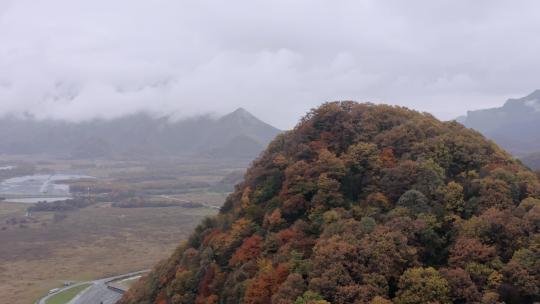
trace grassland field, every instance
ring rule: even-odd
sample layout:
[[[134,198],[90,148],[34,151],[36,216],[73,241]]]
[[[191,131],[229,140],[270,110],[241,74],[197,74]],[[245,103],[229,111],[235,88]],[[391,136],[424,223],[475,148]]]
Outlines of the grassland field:
[[[30,217],[26,217],[27,204],[2,201],[0,205],[0,298],[2,303],[29,304],[46,294],[52,288],[60,287],[64,281],[87,281],[150,268],[158,261],[169,256],[176,246],[186,239],[197,224],[205,217],[217,213],[217,209],[209,208],[159,207],[147,208],[121,208],[113,207],[111,202],[100,202],[85,208],[67,212],[33,212]],[[149,170],[149,164],[132,163],[132,164],[110,162],[104,165],[86,167],[81,173],[98,177],[98,179],[113,182],[121,178],[137,178],[138,182],[146,183],[146,178],[156,183],[156,176],[174,177],[178,180],[204,182],[212,185],[217,184],[230,172],[243,169],[241,165],[217,166],[210,164],[200,164],[198,170],[195,164],[165,165],[159,164]],[[167,198],[204,203],[208,206],[221,206],[227,195],[227,191],[214,191],[208,188],[198,188],[185,191],[169,191]],[[54,162],[41,162],[37,167],[43,169],[60,171],[74,168],[73,161],[69,164],[59,161]]]
[[[87,288],[92,284],[83,284],[71,288],[54,295],[54,296],[50,297],[46,302],[46,304],[66,304],[74,298],[81,292]]]

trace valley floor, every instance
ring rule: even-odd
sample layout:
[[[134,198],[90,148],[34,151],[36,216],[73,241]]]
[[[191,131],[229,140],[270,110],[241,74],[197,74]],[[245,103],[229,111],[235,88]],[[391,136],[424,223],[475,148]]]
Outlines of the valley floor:
[[[186,208],[178,207],[156,208],[113,208],[108,203],[99,204],[71,213],[63,220],[43,227],[34,227],[11,229],[0,232],[0,297],[3,303],[22,304],[32,303],[50,289],[61,286],[63,282],[69,280],[84,281],[120,273],[127,273],[134,270],[150,268],[159,260],[168,257],[174,248],[187,237],[198,222],[207,215],[216,214],[216,210],[208,208]],[[0,203],[0,223],[15,215],[24,215],[26,205],[16,204]],[[43,218],[52,215],[42,214]]]
[[[110,187],[112,193],[118,189],[127,193],[136,193],[136,197],[105,197],[101,194],[87,193],[100,199],[82,208],[26,211],[33,204],[8,202],[12,198],[0,199],[0,302],[14,304],[32,304],[51,289],[61,287],[65,281],[88,281],[143,269],[149,269],[160,260],[169,257],[172,251],[191,234],[194,228],[204,217],[216,214],[239,175],[230,172],[243,172],[246,164],[241,162],[218,163],[212,160],[170,160],[131,162],[119,161],[54,160],[21,158],[33,166],[34,172],[25,175],[73,172],[95,177],[87,188],[95,189],[100,186]],[[17,160],[4,158],[4,162],[18,164]],[[118,206],[119,201],[127,205]]]

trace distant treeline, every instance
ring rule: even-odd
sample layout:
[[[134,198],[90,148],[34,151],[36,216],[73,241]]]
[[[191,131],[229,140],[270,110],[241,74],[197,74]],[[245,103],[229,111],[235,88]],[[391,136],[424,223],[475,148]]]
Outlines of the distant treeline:
[[[32,206],[27,209],[30,212],[41,212],[48,211],[46,212],[67,211],[71,211],[87,207],[96,203],[97,202],[95,199],[79,197],[60,201],[52,202],[47,202],[45,201],[39,202]]]
[[[200,208],[204,206],[204,205],[200,203],[191,202],[185,201],[187,202],[163,201],[152,201],[143,197],[135,197],[112,203],[112,207],[125,208],[138,208],[161,207],[173,207],[196,208]]]
[[[14,177],[27,175],[31,175],[35,173],[35,168],[33,165],[29,164],[18,164],[11,167],[13,168],[8,169],[0,170],[0,180],[8,179]],[[0,165],[0,167],[4,166],[6,165]]]
[[[136,183],[106,182],[97,180],[95,181],[85,181],[75,182],[70,184],[70,192],[75,193],[84,194],[88,193],[93,194],[109,194],[109,195],[125,197],[143,193],[152,194],[169,194],[183,192],[190,189],[207,188],[211,186],[208,182],[198,181],[159,180]]]

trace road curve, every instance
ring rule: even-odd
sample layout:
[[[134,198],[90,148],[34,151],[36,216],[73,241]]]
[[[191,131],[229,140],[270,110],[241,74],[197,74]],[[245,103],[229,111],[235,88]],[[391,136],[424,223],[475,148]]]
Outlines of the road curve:
[[[105,282],[100,281],[96,281],[88,288],[82,292],[69,302],[68,304],[115,304],[122,296],[122,294],[116,291],[110,289],[106,286]]]
[[[116,276],[93,281],[81,282],[72,285],[61,289],[57,292],[46,296],[40,299],[36,304],[45,304],[48,299],[54,295],[69,289],[75,287],[85,284],[92,284],[80,293],[67,304],[115,304],[122,296],[121,292],[108,288],[107,284],[112,281],[138,275],[149,271],[148,270],[144,270]]]

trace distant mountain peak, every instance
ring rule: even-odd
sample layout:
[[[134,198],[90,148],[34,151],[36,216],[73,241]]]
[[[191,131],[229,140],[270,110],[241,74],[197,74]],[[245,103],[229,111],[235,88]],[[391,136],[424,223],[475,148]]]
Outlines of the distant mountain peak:
[[[234,112],[233,110],[232,114],[241,115],[252,115],[251,113],[244,108],[242,107],[237,108]]]
[[[58,120],[43,120],[8,118],[0,118],[0,154],[45,154],[74,157],[111,157],[131,155],[135,157],[160,156],[188,156],[212,153],[212,157],[241,158],[254,158],[281,131],[257,118],[244,109],[240,108],[218,119],[208,115],[202,115],[197,117],[174,120],[167,116],[159,116],[144,112],[136,113],[118,118],[102,119],[80,122],[73,122]]]
[[[524,98],[526,99],[533,98],[538,99],[536,98],[540,98],[540,89],[538,89],[536,90]]]
[[[535,91],[526,97],[524,99],[524,104],[528,106],[533,107],[536,111],[540,111],[540,90],[535,90]]]
[[[504,104],[503,108],[525,107],[534,109],[536,111],[540,111],[540,90],[535,90],[535,91],[528,95],[524,97],[515,99],[513,98],[510,99]]]
[[[276,128],[258,118],[245,109],[240,107],[234,111],[221,117],[220,120],[221,122],[226,123],[243,126],[243,127],[254,126],[267,128],[272,129],[278,132],[280,130]]]
[[[540,135],[537,131],[540,127],[540,90],[536,90],[524,97],[508,99],[502,107],[473,111],[469,111],[465,119],[460,119],[461,122],[468,127],[476,129],[508,150],[515,155],[520,156],[528,154],[532,152],[540,151]]]
[[[251,119],[260,120],[244,108],[243,107],[239,107],[234,111],[224,116],[223,118],[232,117],[244,119]]]

